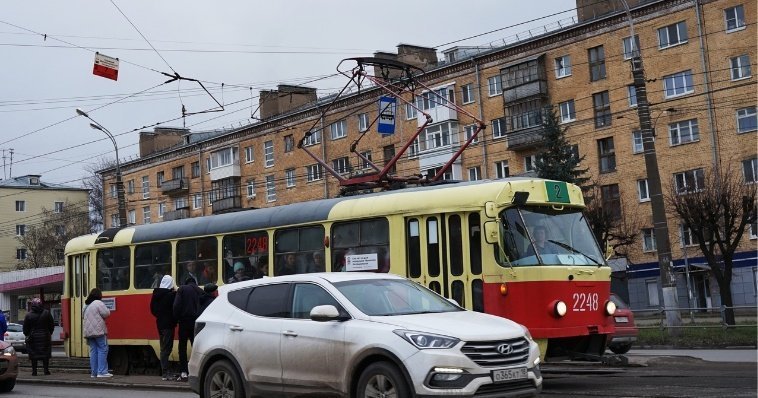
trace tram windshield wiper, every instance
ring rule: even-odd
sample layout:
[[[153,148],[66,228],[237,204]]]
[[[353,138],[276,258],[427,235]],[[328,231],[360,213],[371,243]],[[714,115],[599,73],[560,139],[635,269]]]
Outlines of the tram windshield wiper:
[[[602,264],[598,262],[598,261],[586,254],[574,248],[574,247],[563,242],[558,241],[550,239],[547,241],[563,248],[572,252],[573,253],[581,255],[588,259],[594,263],[599,266],[603,265]]]

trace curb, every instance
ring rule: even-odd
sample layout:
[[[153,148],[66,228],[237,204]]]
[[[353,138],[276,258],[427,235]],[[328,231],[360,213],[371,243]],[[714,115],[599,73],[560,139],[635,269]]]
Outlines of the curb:
[[[187,383],[173,385],[167,384],[156,384],[132,383],[125,381],[114,380],[113,378],[101,381],[75,380],[65,380],[40,377],[17,377],[16,382],[23,384],[37,384],[60,385],[95,386],[101,387],[105,386],[117,388],[124,388],[139,389],[154,390],[179,391],[186,392],[191,390]],[[117,378],[120,376],[114,376]]]

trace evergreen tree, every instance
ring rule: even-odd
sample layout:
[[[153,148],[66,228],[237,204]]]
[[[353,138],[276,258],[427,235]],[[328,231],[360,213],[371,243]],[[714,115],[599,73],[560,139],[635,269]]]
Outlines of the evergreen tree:
[[[565,129],[560,124],[555,111],[551,105],[543,110],[543,142],[540,149],[540,153],[535,162],[535,170],[538,177],[543,178],[567,182],[578,185],[584,189],[589,188],[583,186],[590,179],[584,175],[589,169],[579,169],[578,167],[584,156],[579,157],[577,153],[572,150],[572,146],[565,137]]]

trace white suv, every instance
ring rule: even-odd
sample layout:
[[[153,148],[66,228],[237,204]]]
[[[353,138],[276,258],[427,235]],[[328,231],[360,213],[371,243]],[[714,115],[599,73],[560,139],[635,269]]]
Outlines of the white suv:
[[[203,397],[297,396],[307,394],[344,397],[426,397],[436,396],[501,397],[538,395],[542,387],[538,347],[524,327],[507,319],[465,310],[418,284],[398,276],[368,273],[319,273],[267,278],[226,285],[219,288],[219,295],[197,320],[189,368],[191,388]]]

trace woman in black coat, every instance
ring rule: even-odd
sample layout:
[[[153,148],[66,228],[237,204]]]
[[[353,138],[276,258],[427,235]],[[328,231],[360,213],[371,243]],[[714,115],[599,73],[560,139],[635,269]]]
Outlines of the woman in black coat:
[[[49,311],[44,308],[39,298],[33,298],[31,301],[31,311],[26,314],[23,325],[23,332],[26,337],[26,348],[30,359],[32,363],[32,376],[37,376],[37,370],[38,360],[42,360],[44,373],[46,375],[50,375],[49,368],[49,360],[51,357],[51,337],[54,330],[54,321],[52,316]]]

